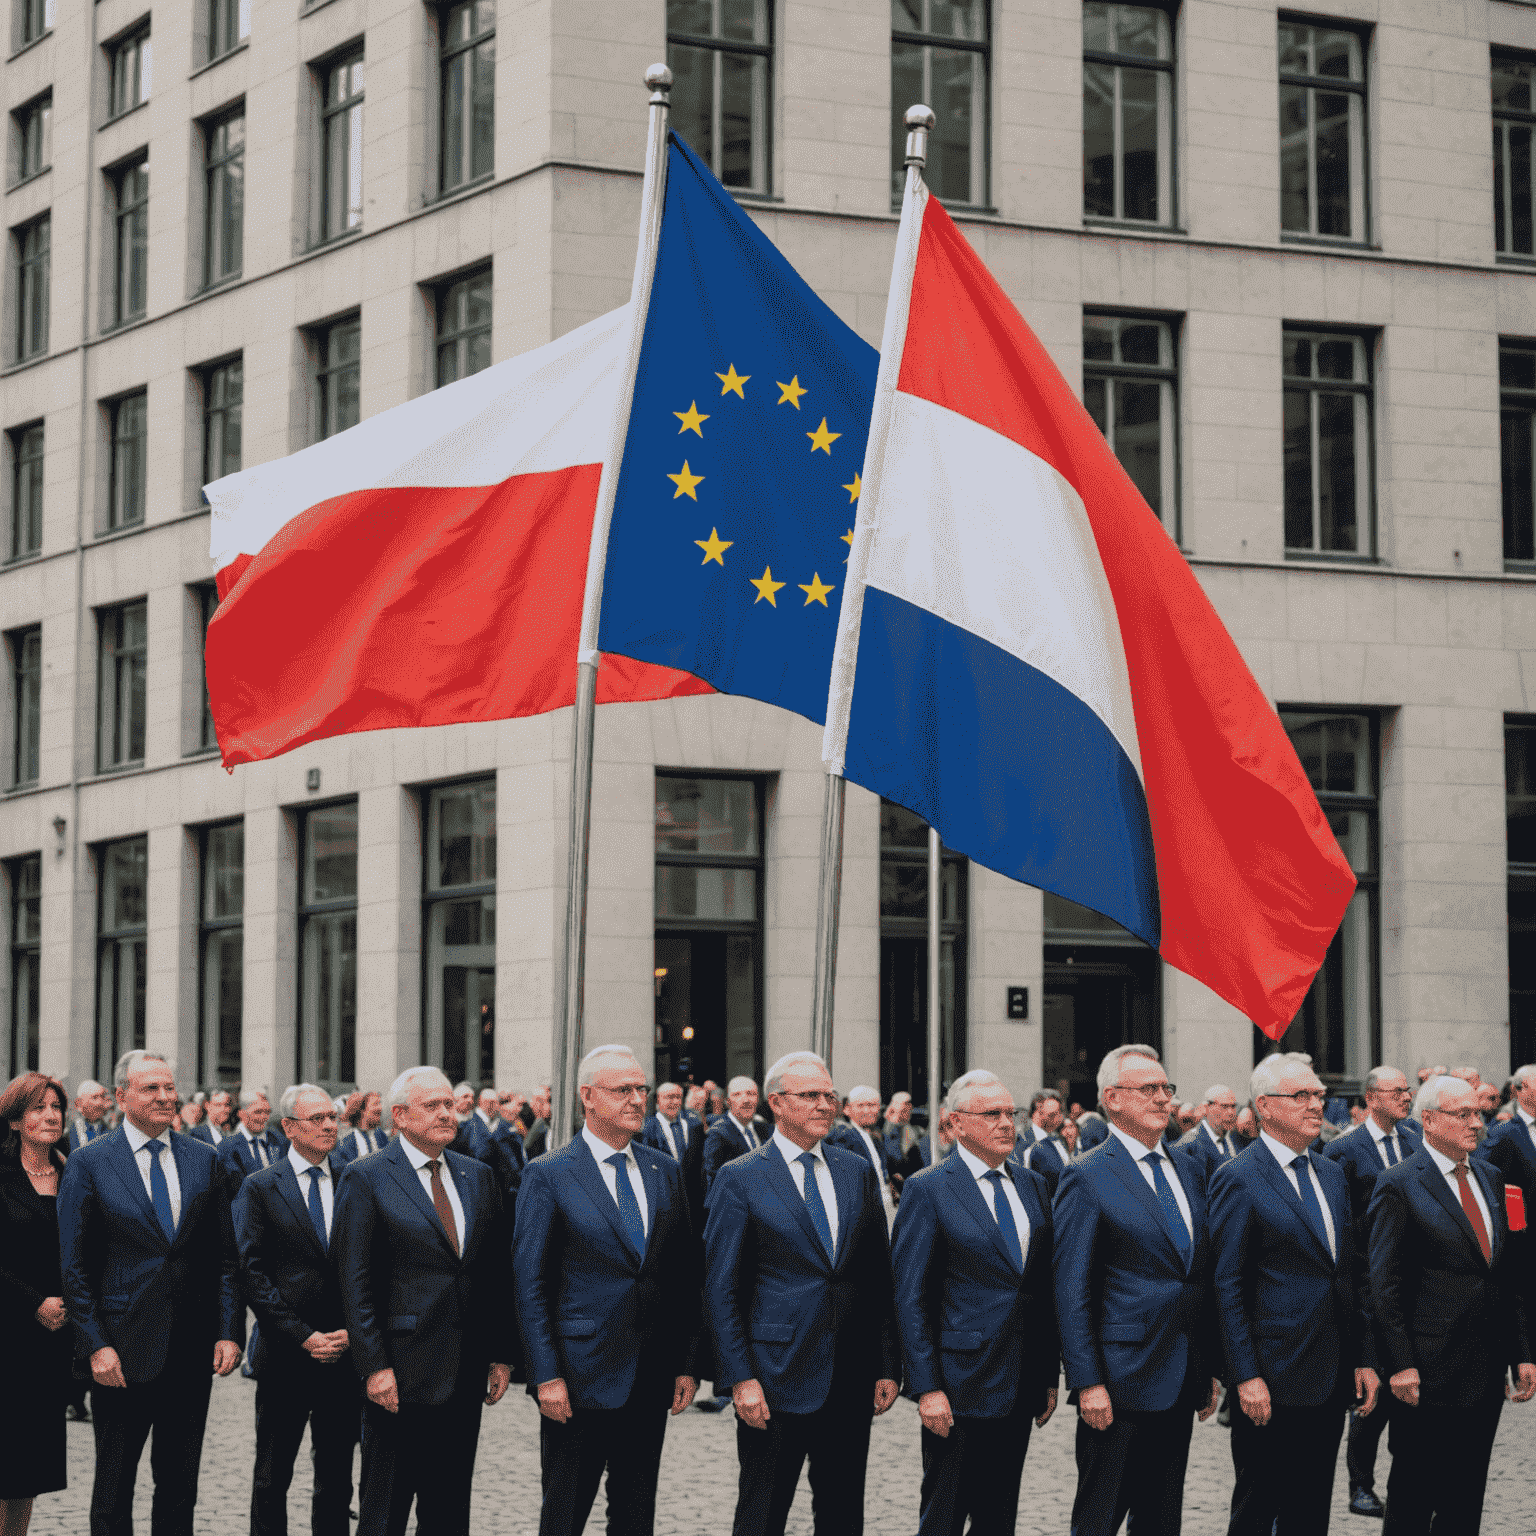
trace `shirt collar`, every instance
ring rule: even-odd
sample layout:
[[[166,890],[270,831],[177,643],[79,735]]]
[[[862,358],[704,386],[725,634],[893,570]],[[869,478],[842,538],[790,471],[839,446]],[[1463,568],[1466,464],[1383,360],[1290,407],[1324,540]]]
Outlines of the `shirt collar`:
[[[331,1176],[328,1157],[317,1164],[312,1164],[291,1144],[287,1153],[287,1159],[301,1182],[313,1168],[318,1168],[323,1179],[329,1180]]]
[[[748,1125],[737,1118],[734,1113],[728,1111],[727,1117],[738,1130],[742,1132],[745,1140],[746,1133],[748,1129]],[[756,1137],[756,1132],[754,1127],[753,1132],[754,1137]],[[762,1139],[757,1137],[759,1141]]]
[[[476,1116],[480,1119],[487,1129],[493,1129],[492,1122],[483,1110],[477,1108],[475,1112]]]
[[[1383,1130],[1373,1116],[1368,1115],[1365,1124],[1374,1141],[1379,1143],[1391,1136],[1399,1134],[1397,1125],[1389,1132]]]
[[[1516,1115],[1525,1123],[1527,1127],[1536,1127],[1536,1118],[1525,1111],[1525,1109],[1517,1104],[1515,1107]]]
[[[1202,1127],[1214,1143],[1219,1146],[1224,1148],[1225,1144],[1224,1138],[1214,1131],[1208,1118],[1201,1121]]]
[[[787,1164],[792,1164],[808,1150],[817,1161],[825,1163],[822,1142],[817,1142],[811,1149],[803,1149],[794,1143],[775,1127],[771,1140],[779,1149]]]
[[[243,1121],[239,1127],[239,1133],[249,1142],[254,1144],[256,1138]]]
[[[420,1171],[433,1159],[416,1147],[409,1139],[402,1136],[400,1140],[406,1155],[415,1171]]]
[[[152,1138],[146,1136],[125,1117],[123,1127],[132,1151],[135,1156],[152,1139],[170,1147],[169,1129]]]
[[[1110,1123],[1109,1128],[1112,1134],[1119,1139],[1134,1158],[1139,1161],[1145,1158],[1153,1151],[1166,1158],[1166,1154],[1160,1142],[1157,1147],[1149,1149],[1144,1143],[1126,1133],[1118,1126]]]
[[[1268,1149],[1282,1168],[1289,1169],[1297,1156],[1308,1155],[1304,1152],[1297,1153],[1273,1137],[1266,1131],[1261,1130],[1260,1139]]]
[[[978,1182],[983,1181],[992,1170],[985,1162],[967,1149],[957,1140],[952,1146],[952,1150],[957,1151],[964,1164]],[[1008,1176],[1004,1169],[1004,1178]]]
[[[581,1131],[582,1138],[596,1161],[600,1164],[604,1163],[619,1151],[600,1139],[584,1124]],[[633,1164],[635,1159],[631,1144],[621,1150],[628,1164]]]
[[[1432,1146],[1426,1137],[1424,1144],[1424,1149],[1432,1159],[1435,1164],[1444,1175],[1451,1176],[1457,1163]]]

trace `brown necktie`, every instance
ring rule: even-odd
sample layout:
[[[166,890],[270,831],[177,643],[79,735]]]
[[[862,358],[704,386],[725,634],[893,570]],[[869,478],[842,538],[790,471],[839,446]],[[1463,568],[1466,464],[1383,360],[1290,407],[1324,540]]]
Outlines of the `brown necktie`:
[[[1453,1169],[1457,1184],[1460,1201],[1474,1232],[1485,1261],[1491,1265],[1491,1247],[1488,1233],[1469,1183],[1467,1162],[1463,1161],[1455,1165]]]
[[[460,1253],[453,1211],[442,1180],[440,1159],[432,1159],[427,1165],[431,1175],[430,1187],[435,1210],[456,1256]]]

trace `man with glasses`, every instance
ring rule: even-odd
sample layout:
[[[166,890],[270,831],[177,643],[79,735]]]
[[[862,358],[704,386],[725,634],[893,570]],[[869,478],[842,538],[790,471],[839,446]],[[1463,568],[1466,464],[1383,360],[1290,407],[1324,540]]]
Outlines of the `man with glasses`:
[[[1433,1530],[1476,1532],[1480,1524],[1489,1460],[1506,1394],[1519,1404],[1536,1395],[1536,1373],[1523,1300],[1511,1260],[1504,1182],[1496,1170],[1473,1153],[1480,1118],[1473,1088],[1455,1077],[1432,1077],[1419,1091],[1414,1105],[1425,1132],[1423,1151],[1379,1175],[1369,1209],[1371,1290],[1380,1369],[1402,1409],[1395,1415],[1384,1536],[1413,1536]]]
[[[1236,1144],[1233,1135],[1237,1119],[1238,1105],[1233,1089],[1224,1084],[1213,1084],[1206,1090],[1203,1102],[1205,1109],[1204,1117],[1177,1141],[1176,1146],[1188,1149],[1201,1164],[1207,1183],[1216,1168],[1234,1158],[1240,1149]]]
[[[1231,1453],[1236,1475],[1228,1536],[1327,1532],[1339,1443],[1348,1407],[1358,1398],[1362,1417],[1372,1414],[1378,1393],[1364,1305],[1364,1268],[1350,1239],[1348,1189],[1342,1170],[1307,1151],[1321,1128],[1326,1092],[1305,1054],[1276,1052],[1264,1058],[1252,1073],[1250,1094],[1260,1120],[1261,1136],[1241,1157],[1217,1168],[1210,1187],[1210,1217],[1215,1251],[1214,1284],[1232,1408]]]
[[[880,1115],[880,1095],[874,1087],[862,1084],[851,1091],[846,1101],[847,1122],[834,1126],[828,1137],[831,1144],[845,1147],[864,1158],[875,1171],[889,1228],[894,1221],[896,1211],[893,1173],[898,1181],[902,1175],[891,1164],[888,1144],[876,1128]]]
[[[1184,1150],[1170,1155],[1161,1143],[1174,1090],[1153,1047],[1133,1043],[1111,1050],[1098,1068],[1098,1088],[1111,1133],[1100,1146],[1065,1169],[1053,1208],[1055,1293],[1067,1383],[1080,1412],[1075,1445],[1079,1479],[1070,1523],[1075,1536],[1114,1536],[1129,1512],[1137,1536],[1173,1536],[1180,1529],[1184,1485],[1194,1413],[1203,1421],[1216,1411],[1218,1348],[1209,1287],[1212,1251],[1203,1180]]]
[[[893,1405],[900,1370],[886,1224],[873,1168],[850,1150],[824,1143],[840,1101],[821,1057],[803,1050],[776,1061],[764,1081],[776,1125],[770,1141],[721,1168],[710,1191],[705,1240],[705,1307],[716,1347],[717,1385],[730,1385],[737,1418],[739,1481],[733,1536],[782,1536],[802,1467],[809,1457],[817,1536],[861,1532],[871,1418]]]

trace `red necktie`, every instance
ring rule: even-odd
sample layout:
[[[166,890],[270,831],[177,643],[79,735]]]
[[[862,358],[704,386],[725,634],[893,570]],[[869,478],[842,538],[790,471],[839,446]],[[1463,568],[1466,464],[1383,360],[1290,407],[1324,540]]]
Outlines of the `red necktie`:
[[[1453,1170],[1456,1180],[1461,1205],[1472,1227],[1485,1261],[1491,1265],[1491,1247],[1488,1233],[1469,1183],[1467,1163],[1463,1161],[1455,1165]]]
[[[427,1165],[430,1170],[430,1185],[434,1207],[456,1256],[460,1252],[453,1212],[441,1176],[441,1163],[439,1159],[432,1159]]]

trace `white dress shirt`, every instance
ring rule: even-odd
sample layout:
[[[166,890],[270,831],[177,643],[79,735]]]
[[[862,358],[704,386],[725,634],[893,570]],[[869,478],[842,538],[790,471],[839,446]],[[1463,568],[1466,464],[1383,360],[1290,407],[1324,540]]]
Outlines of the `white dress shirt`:
[[[1297,1172],[1292,1165],[1295,1158],[1301,1155],[1283,1144],[1267,1132],[1261,1130],[1260,1140],[1277,1161],[1300,1201],[1301,1193]],[[1312,1164],[1310,1154],[1307,1154],[1309,1178],[1324,1222],[1330,1255],[1337,1260],[1337,1240],[1331,1213],[1315,1168]]]
[[[465,1241],[465,1221],[464,1210],[457,1190],[454,1176],[444,1156],[442,1160],[441,1173],[442,1181],[454,1219],[458,1249],[462,1255]],[[421,1186],[430,1205],[432,1201],[431,1172],[427,1165],[432,1160],[407,1138],[401,1138],[405,1153],[413,1168],[417,1171]]]
[[[1070,1163],[1070,1156],[1063,1141],[1053,1139],[1053,1135],[1032,1121],[1031,1126],[1036,1145],[1045,1145],[1056,1158],[1063,1169]]]
[[[312,1164],[291,1145],[286,1157],[297,1178],[301,1195],[307,1208],[310,1188],[313,1182],[309,1177],[311,1170],[317,1168],[320,1174],[319,1185],[327,1244],[330,1238],[334,1206],[334,1185],[330,1172],[328,1159],[324,1159],[318,1164]]]
[[[617,1184],[618,1170],[606,1160],[616,1155],[616,1149],[601,1140],[584,1123],[581,1136],[598,1165],[598,1170],[611,1197],[618,1203]],[[641,1215],[643,1229],[648,1239],[650,1222],[646,1191],[632,1147],[623,1148],[624,1166]]]
[[[239,1134],[246,1139],[251,1149],[251,1154],[256,1168],[261,1169],[270,1165],[268,1145],[264,1140],[258,1140],[242,1121]]]
[[[749,1150],[755,1150],[761,1143],[754,1130],[750,1124],[745,1124],[736,1118],[732,1112],[727,1116],[731,1122],[742,1134]]]
[[[1410,1149],[1405,1147],[1404,1141],[1395,1127],[1391,1132],[1383,1131],[1373,1116],[1368,1116],[1365,1122],[1366,1127],[1373,1140],[1376,1152],[1384,1167],[1393,1166],[1389,1161],[1384,1143],[1390,1140],[1396,1155],[1396,1160],[1400,1162]]]
[[[1201,1127],[1217,1147],[1228,1157],[1235,1155],[1228,1139],[1217,1134],[1212,1128],[1208,1119],[1201,1122]]]
[[[818,1188],[827,1217],[834,1253],[836,1252],[839,1229],[839,1220],[836,1196],[831,1175],[826,1163],[822,1145],[819,1141],[810,1151],[815,1160],[814,1165]],[[772,1141],[786,1161],[797,1191],[803,1200],[805,1191],[804,1181],[806,1168],[796,1160],[807,1150],[796,1145],[775,1127]]]
[[[1000,1186],[1008,1202],[1019,1237],[1021,1254],[1027,1262],[1031,1227],[1006,1161],[1002,1166]],[[976,1180],[983,1200],[996,1221],[995,1193],[999,1185],[987,1177],[991,1170],[988,1165],[958,1142],[954,1145],[964,1164]]]
[[[1432,1147],[1426,1138],[1424,1149],[1444,1176],[1450,1189],[1453,1200],[1460,1210],[1461,1205],[1458,1181],[1453,1170],[1457,1164]],[[1467,1182],[1483,1220],[1485,1233],[1492,1245],[1495,1230],[1481,1186],[1476,1174],[1469,1166]]]
[[[170,1139],[169,1129],[152,1138],[167,1148],[158,1158],[167,1183],[173,1227],[179,1227],[181,1212],[181,1193],[178,1174]],[[125,1118],[123,1128],[141,1176],[146,1193],[153,1200],[150,1182],[150,1165],[155,1155],[144,1150],[150,1139]]]
[[[861,1138],[868,1152],[879,1182],[883,1189],[888,1183],[887,1172],[882,1148],[876,1145],[871,1133],[863,1127],[852,1125],[853,1129]]]
[[[1529,1114],[1520,1106],[1516,1104],[1515,1113],[1518,1122],[1523,1122],[1528,1135],[1536,1145],[1536,1118]]]
[[[213,1145],[217,1147],[225,1137],[225,1134],[220,1127],[210,1120],[204,1119],[210,1133]]]
[[[1151,1166],[1145,1161],[1151,1151],[1155,1149],[1162,1160],[1164,1174],[1168,1181],[1192,1242],[1194,1237],[1191,1210],[1175,1164],[1162,1147],[1151,1149],[1113,1124],[1109,1128],[1136,1161],[1136,1166],[1148,1187],[1156,1196],[1156,1184]]]
[[[483,1110],[477,1108],[475,1114],[481,1121],[488,1132],[494,1133],[495,1127],[493,1123]]]
[[[670,1119],[658,1110],[658,1120],[670,1149],[678,1159],[686,1148],[688,1139],[686,1118],[681,1111],[675,1119]]]

